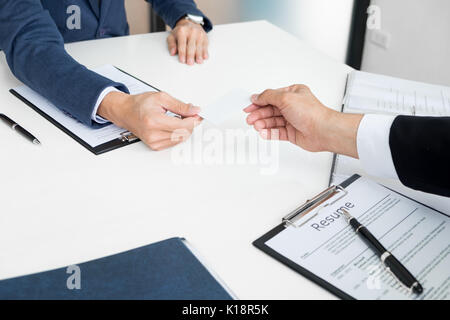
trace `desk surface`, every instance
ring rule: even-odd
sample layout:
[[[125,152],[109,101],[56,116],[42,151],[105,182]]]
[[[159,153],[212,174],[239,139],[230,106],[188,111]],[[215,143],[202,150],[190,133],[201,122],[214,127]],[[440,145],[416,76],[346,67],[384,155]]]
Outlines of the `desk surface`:
[[[0,109],[36,135],[43,142],[40,148],[32,145],[5,126],[0,126],[0,144],[2,169],[0,227],[0,279],[56,268],[105,256],[175,236],[186,237],[240,299],[297,299],[334,298],[331,294],[254,248],[251,243],[278,223],[285,214],[327,186],[332,159],[331,153],[311,154],[285,143],[279,144],[278,169],[275,174],[262,174],[265,164],[187,164],[173,164],[175,149],[154,153],[141,142],[100,156],[93,155],[9,93],[8,89],[21,84],[11,75],[2,52],[0,58]],[[66,49],[75,59],[89,67],[112,64],[187,102],[205,106],[233,88],[242,88],[252,93],[296,83],[306,83],[327,106],[340,108],[349,67],[327,57],[287,33],[264,21],[253,22],[216,26],[210,37],[210,60],[203,65],[191,67],[180,64],[166,52],[166,33],[149,34],[68,44]],[[226,123],[226,128],[247,129],[244,114],[238,114]],[[200,148],[206,144],[200,129],[192,136]],[[233,143],[225,144],[223,151],[226,155],[234,149]],[[224,133],[225,127],[216,129]]]

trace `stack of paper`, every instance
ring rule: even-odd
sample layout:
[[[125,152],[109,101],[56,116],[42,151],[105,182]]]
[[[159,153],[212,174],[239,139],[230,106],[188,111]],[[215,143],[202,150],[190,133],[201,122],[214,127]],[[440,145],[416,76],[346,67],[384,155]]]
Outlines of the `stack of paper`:
[[[429,84],[358,71],[353,71],[348,78],[346,93],[343,102],[343,112],[350,113],[368,113],[393,114],[425,116],[450,116],[450,87]],[[450,199],[412,190],[401,185],[398,181],[394,182],[386,179],[377,179],[377,181],[430,206],[443,212],[450,213]],[[337,185],[355,173],[366,175],[358,160],[346,156],[336,155],[331,174],[330,185]]]
[[[349,75],[344,103],[345,112],[398,114],[411,115],[436,116],[450,116],[450,87],[428,84],[364,72],[356,71]]]

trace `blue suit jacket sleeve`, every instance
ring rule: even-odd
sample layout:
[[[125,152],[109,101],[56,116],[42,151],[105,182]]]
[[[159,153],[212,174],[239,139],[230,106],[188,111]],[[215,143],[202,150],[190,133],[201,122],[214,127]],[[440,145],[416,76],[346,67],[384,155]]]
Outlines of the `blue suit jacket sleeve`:
[[[173,29],[175,25],[185,14],[191,14],[204,17],[204,27],[205,31],[208,32],[212,29],[212,24],[210,20],[199,10],[193,0],[147,0],[152,6],[152,7],[165,22],[167,24]]]
[[[13,74],[20,80],[28,86],[45,97],[61,109],[69,113],[80,121],[88,125],[94,126],[91,115],[99,94],[108,86],[114,86],[124,91],[129,91],[122,84],[116,83],[89,70],[69,56],[64,48],[64,42],[57,28],[48,11],[44,10],[40,2],[36,0],[0,0],[0,49],[4,50],[8,64]]]

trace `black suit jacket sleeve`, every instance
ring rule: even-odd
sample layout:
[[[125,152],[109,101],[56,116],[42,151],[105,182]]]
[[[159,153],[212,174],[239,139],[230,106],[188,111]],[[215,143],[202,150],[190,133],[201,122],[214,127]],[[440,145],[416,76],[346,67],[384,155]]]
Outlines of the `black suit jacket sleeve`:
[[[393,160],[397,173],[401,182],[408,187],[426,192],[450,197],[450,117],[424,117],[398,116],[394,121],[391,128],[389,139],[390,147]]]

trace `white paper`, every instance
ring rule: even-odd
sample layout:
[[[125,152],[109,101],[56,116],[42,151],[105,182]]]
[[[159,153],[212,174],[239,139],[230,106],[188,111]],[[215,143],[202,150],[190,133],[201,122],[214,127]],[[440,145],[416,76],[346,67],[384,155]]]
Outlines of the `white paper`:
[[[450,116],[450,87],[429,84],[358,71],[354,71],[349,76],[346,93],[344,99],[344,112],[349,113],[370,113],[415,115],[438,116]],[[332,184],[337,184],[355,173],[366,175],[359,160],[340,155],[336,155],[336,162],[332,176]],[[409,196],[446,213],[449,213],[450,203],[450,199],[432,194],[420,193],[401,187],[401,192]],[[389,181],[379,179],[384,184]]]
[[[247,92],[241,89],[234,89],[229,92],[211,104],[201,111],[199,115],[206,120],[216,125],[220,124],[235,114],[242,111],[245,108],[251,104],[251,95]]]
[[[121,137],[121,133],[127,132],[124,129],[111,124],[98,129],[94,129],[78,121],[59,109],[49,101],[28,87],[24,85],[13,89],[33,104],[67,129],[93,147],[94,147]],[[126,74],[111,65],[106,65],[92,70],[116,82],[120,82],[127,86],[131,94],[138,94],[146,92],[153,92],[157,90]]]
[[[361,178],[346,188],[349,194],[334,204],[320,210],[317,216],[308,221],[314,213],[307,214],[299,224],[307,222],[299,228],[289,227],[265,243],[270,247],[356,299],[450,299],[450,218],[400,195],[369,180]],[[344,206],[356,218],[370,230],[387,249],[402,262],[424,287],[424,292],[420,295],[409,295],[383,267],[378,257],[351,228],[338,210]]]
[[[450,87],[435,85],[407,80],[359,71],[355,71],[350,74],[347,85],[347,90],[344,102],[346,112],[379,113],[430,116],[450,116]]]

